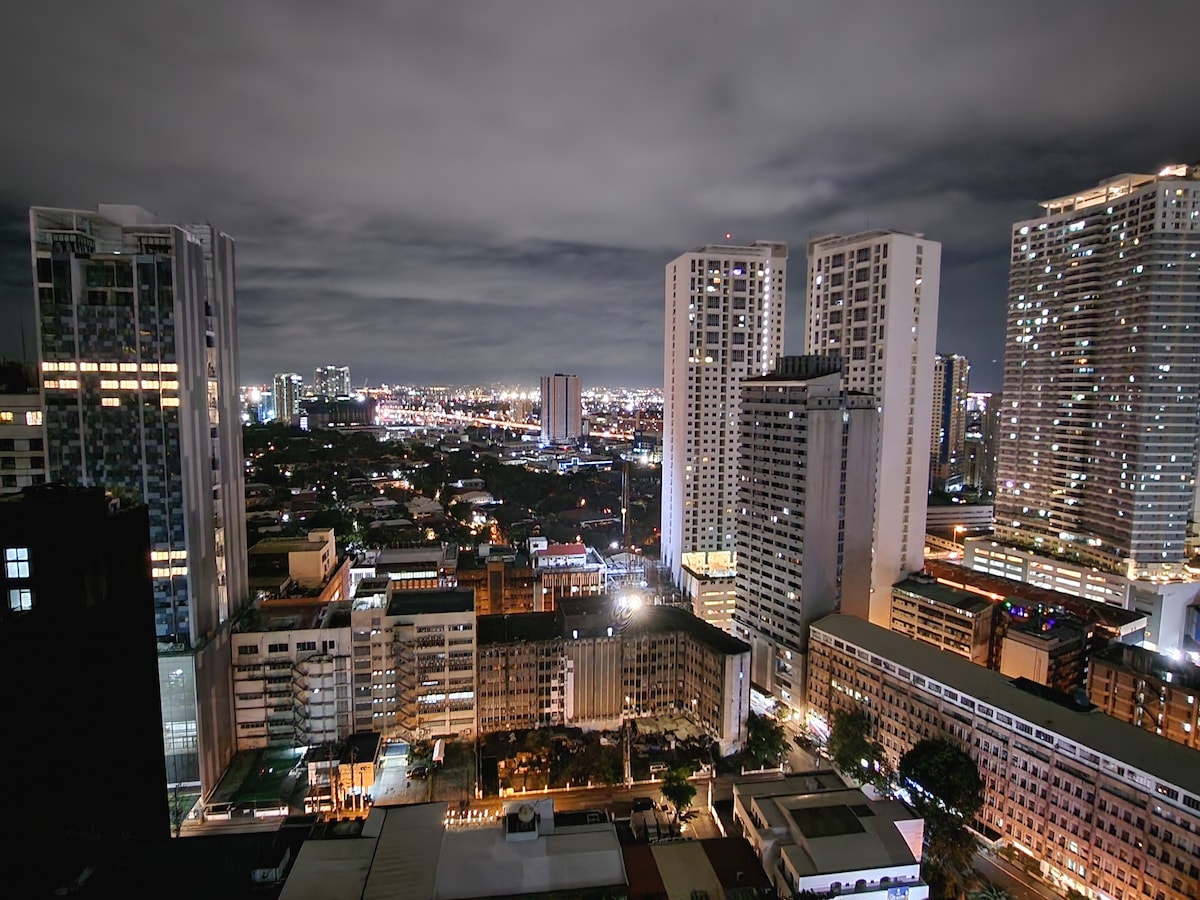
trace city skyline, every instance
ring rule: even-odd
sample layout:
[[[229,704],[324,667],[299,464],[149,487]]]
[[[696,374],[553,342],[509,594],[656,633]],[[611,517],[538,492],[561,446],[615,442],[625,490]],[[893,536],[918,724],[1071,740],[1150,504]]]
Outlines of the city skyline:
[[[12,120],[40,122],[0,148],[0,318],[25,322],[25,356],[33,354],[26,209],[32,205],[89,205],[110,200],[139,203],[166,221],[213,220],[237,239],[244,381],[266,383],[276,372],[301,371],[327,359],[353,359],[356,382],[531,380],[544,369],[577,371],[586,382],[658,386],[660,269],[683,248],[722,238],[781,241],[797,248],[819,234],[885,228],[919,231],[946,246],[938,350],[968,356],[978,389],[999,390],[1009,224],[1036,214],[1036,202],[1123,171],[1147,171],[1195,157],[1200,125],[1172,113],[1188,100],[1181,58],[1123,38],[1126,12],[1115,4],[1090,4],[1086,19],[1067,7],[976,11],[927,6],[885,11],[762,9],[748,25],[742,10],[707,8],[683,17],[669,4],[641,4],[616,17],[609,8],[465,12],[446,8],[407,14],[380,6],[354,17],[266,4],[158,12],[155,22],[187,41],[144,40],[117,70],[103,65],[108,49],[131,39],[119,4],[62,18],[33,7],[15,14],[0,60],[21,90],[6,96]],[[757,34],[720,58],[692,52],[708,35],[748,28]],[[795,278],[788,299],[786,351],[802,348],[803,298]],[[80,85],[104,66],[106,96],[146,99],[98,106]],[[0,356],[23,355],[21,327],[0,333]],[[527,364],[529,346],[557,348],[534,369]],[[1187,15],[1187,6],[1162,4],[1161,22]],[[1043,59],[1053,48],[1055,72],[1015,62]],[[77,154],[79,127],[88,128],[88,154]]]

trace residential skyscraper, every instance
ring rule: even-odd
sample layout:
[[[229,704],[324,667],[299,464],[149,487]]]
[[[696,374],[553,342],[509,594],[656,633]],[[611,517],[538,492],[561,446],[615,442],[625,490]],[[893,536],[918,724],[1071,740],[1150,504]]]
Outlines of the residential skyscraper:
[[[44,428],[49,479],[103,488],[120,499],[147,505],[168,779],[212,786],[233,751],[228,668],[214,660],[229,649],[225,623],[247,596],[243,461],[237,374],[233,241],[209,225],[164,224],[138,206],[101,205],[97,211],[32,208],[30,226],[45,415]]]
[[[313,395],[319,398],[333,398],[347,396],[351,394],[350,370],[348,366],[325,366],[316,368],[314,375],[313,388]]]
[[[998,417],[1001,395],[988,392],[970,392],[967,396],[967,407],[963,464],[964,486],[979,492],[981,496],[994,494],[996,485],[996,474],[998,435]]]
[[[968,389],[970,367],[966,358],[959,354],[939,354],[935,356],[934,371],[930,457],[932,483],[935,488],[942,490],[953,477],[962,477]]]
[[[735,546],[739,388],[742,378],[770,373],[782,352],[787,260],[787,244],[759,241],[746,246],[727,244],[706,245],[683,254],[667,265],[665,276],[665,338],[661,558],[679,584],[684,553],[721,551],[732,557]]]
[[[995,527],[997,540],[1132,578],[1182,574],[1188,522],[1195,490],[1198,401],[1200,394],[1200,264],[1200,167],[1169,166],[1157,174],[1123,174],[1088,189],[1042,202],[1043,215],[1013,225]]]
[[[293,422],[298,418],[300,409],[299,404],[303,389],[303,379],[298,373],[279,373],[274,376],[274,383],[275,421]]]
[[[870,592],[869,560],[872,540],[878,412],[871,394],[847,390],[837,356],[781,357],[772,374],[745,379],[741,384],[740,449],[737,459],[737,566],[733,633],[752,645],[752,681],[790,709],[802,711],[809,624],[837,610],[867,617]]]
[[[805,352],[812,354],[836,354],[842,357],[847,388],[873,394],[880,411],[870,614],[871,620],[887,628],[892,584],[923,567],[935,347],[939,293],[941,245],[918,234],[893,231],[874,231],[849,236],[829,235],[810,242],[808,249],[809,276]]]
[[[583,437],[582,399],[580,376],[557,373],[549,376],[542,376],[540,380],[540,408],[541,440],[543,444],[560,444],[577,442]]]

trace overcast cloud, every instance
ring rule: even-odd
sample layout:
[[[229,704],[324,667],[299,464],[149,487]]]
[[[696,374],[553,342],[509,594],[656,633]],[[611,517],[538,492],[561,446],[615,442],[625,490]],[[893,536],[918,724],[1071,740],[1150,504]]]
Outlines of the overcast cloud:
[[[309,2],[262,0],[192,4],[111,0],[105,3],[25,3],[6,11],[0,39],[0,327],[0,354],[21,354],[19,318],[32,330],[26,207],[32,204],[92,207],[98,202],[136,202],[169,219],[210,221],[237,238],[242,381],[329,363],[350,363],[355,381],[534,383],[542,372],[576,371],[589,383],[661,385],[663,265],[683,249],[722,238],[787,240],[794,248],[788,295],[788,351],[801,351],[804,244],[815,234],[883,227],[923,232],[944,244],[939,350],[969,355],[975,387],[999,388],[1009,225],[1037,213],[1036,201],[1087,186],[1110,175],[1200,159],[1200,130],[1190,56],[1177,36],[1194,28],[1194,4],[1079,2],[940,3],[520,2]]]

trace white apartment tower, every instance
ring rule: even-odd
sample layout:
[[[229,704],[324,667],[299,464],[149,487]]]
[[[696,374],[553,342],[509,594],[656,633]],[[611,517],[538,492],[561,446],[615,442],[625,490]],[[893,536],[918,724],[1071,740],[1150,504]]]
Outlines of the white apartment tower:
[[[873,394],[880,412],[871,589],[870,620],[887,628],[892,584],[923,567],[940,268],[941,245],[921,235],[894,231],[874,231],[848,236],[833,235],[811,240],[808,249],[809,276],[806,330],[806,354],[835,354],[842,357],[847,388]]]
[[[665,276],[664,420],[661,560],[670,567],[675,582],[680,584],[683,554],[697,552],[733,554],[735,546],[739,388],[743,378],[770,373],[782,354],[787,260],[787,244],[759,241],[743,246],[728,244],[705,245],[683,254],[667,265]]]
[[[299,414],[299,402],[301,398],[303,389],[303,377],[296,373],[279,373],[274,376],[274,399],[275,421],[292,422]]]
[[[1168,166],[1157,174],[1122,174],[1093,188],[1043,202],[1043,215],[1013,225],[1007,320],[1003,401],[1000,411],[995,533],[998,540],[1134,579],[1181,575],[1195,487],[1200,351],[1200,167]]]
[[[313,388],[314,396],[321,398],[331,398],[350,396],[351,392],[350,370],[348,366],[330,366],[316,367],[314,374]]]
[[[228,652],[228,621],[248,597],[242,440],[237,372],[237,330],[233,240],[210,225],[164,223],[137,206],[101,205],[96,212],[34,207],[30,212],[31,249],[44,406],[44,434],[48,479],[102,487],[119,500],[148,506],[164,732],[168,777],[174,782],[200,782],[205,790],[212,787],[233,752],[228,663],[217,661]]]
[[[952,477],[963,475],[963,457],[966,430],[970,367],[967,358],[958,354],[940,354],[936,356],[934,369],[930,461],[932,482],[935,488],[942,489]]]
[[[542,376],[540,380],[540,408],[541,440],[542,444],[563,444],[578,442],[583,436],[581,381],[578,375],[557,373],[549,376]]]
[[[837,610],[866,618],[870,596],[870,568],[863,563],[871,556],[878,414],[871,394],[847,390],[837,356],[782,357],[771,375],[746,379],[741,386],[740,450],[737,463],[737,563],[733,634],[752,645],[752,681],[789,709],[802,711],[809,624]]]

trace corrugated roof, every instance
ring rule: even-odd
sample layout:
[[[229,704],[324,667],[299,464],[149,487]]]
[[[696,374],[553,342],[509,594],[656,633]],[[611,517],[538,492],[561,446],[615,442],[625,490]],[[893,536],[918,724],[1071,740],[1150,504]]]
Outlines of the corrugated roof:
[[[429,900],[437,895],[438,862],[445,833],[444,821],[447,803],[420,804],[390,809],[380,833],[373,860],[361,897],[365,900]]]

